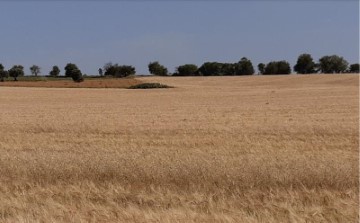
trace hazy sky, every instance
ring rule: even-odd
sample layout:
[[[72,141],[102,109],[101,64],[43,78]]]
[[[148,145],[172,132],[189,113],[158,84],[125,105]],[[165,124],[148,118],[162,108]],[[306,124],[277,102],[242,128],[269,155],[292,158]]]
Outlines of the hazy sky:
[[[157,60],[168,68],[170,72],[174,72],[175,67],[187,63],[193,63],[200,65],[205,61],[236,62],[245,56],[252,60],[255,67],[260,61],[266,63],[272,60],[288,60],[293,66],[300,53],[311,53],[316,60],[321,56],[335,54],[341,55],[351,63],[359,62],[359,2],[346,0],[332,1],[268,1],[169,1],[99,1],[0,1],[0,62],[8,68],[15,64],[23,64],[29,74],[29,65],[36,64],[42,67],[42,73],[47,74],[53,65],[58,65],[62,70],[67,62],[76,63],[83,72],[89,74],[97,74],[97,69],[110,61],[114,63],[133,65],[139,74],[148,74],[147,63]]]

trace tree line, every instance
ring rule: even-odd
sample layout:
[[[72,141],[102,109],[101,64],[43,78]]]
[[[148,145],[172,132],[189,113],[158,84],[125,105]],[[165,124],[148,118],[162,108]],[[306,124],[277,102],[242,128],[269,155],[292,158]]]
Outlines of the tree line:
[[[203,63],[200,67],[194,64],[186,64],[178,66],[173,74],[169,73],[167,68],[157,61],[148,63],[148,69],[150,74],[162,76],[219,76],[242,75],[251,75],[255,74],[255,69],[250,59],[243,57],[238,62],[234,63],[208,62]],[[323,56],[316,63],[310,54],[301,54],[298,58],[293,70],[299,74],[328,73],[359,73],[359,63],[349,65],[349,64],[344,58],[337,55]],[[121,78],[136,74],[135,66],[127,65],[122,65],[110,63],[106,63],[103,67],[98,69],[98,74],[101,76],[109,76]],[[273,75],[290,74],[292,70],[289,62],[283,60],[281,61],[272,61],[266,64],[260,62],[257,66],[260,75]],[[14,65],[10,70],[5,70],[4,66],[0,62],[0,81],[4,81],[5,78],[12,77],[16,82],[20,76],[24,76],[24,67],[21,65]],[[69,63],[64,67],[65,73],[65,77],[70,77],[76,82],[82,82],[84,79],[81,71],[76,64]],[[58,77],[61,71],[59,67],[55,65],[49,73],[49,76],[54,77]],[[37,76],[41,73],[41,67],[34,65],[29,68],[32,75]]]
[[[185,64],[177,67],[175,73],[171,74],[173,76],[219,76],[242,75],[251,75],[255,74],[255,69],[250,59],[243,57],[239,62],[235,63],[205,62],[199,67],[194,64]],[[329,73],[359,73],[359,63],[351,64],[349,67],[349,64],[344,58],[337,55],[325,56],[321,57],[316,63],[310,54],[301,54],[298,58],[296,64],[292,69],[299,74]],[[259,73],[263,75],[273,75],[290,74],[292,71],[290,64],[284,60],[279,61],[272,61],[266,64],[260,62],[257,66]],[[153,62],[148,65],[150,73],[155,75],[164,76],[169,75],[166,68],[158,62]]]
[[[3,82],[5,81],[5,78],[11,77],[15,80],[13,81],[18,81],[18,77],[21,77],[25,75],[24,68],[22,65],[14,65],[11,69],[7,70],[6,71],[4,67],[1,63],[0,65],[0,81]],[[65,77],[70,77],[76,82],[81,82],[85,79],[83,79],[83,75],[79,68],[78,68],[76,64],[69,63],[64,67],[65,73]],[[30,67],[31,74],[34,76],[39,76],[37,75],[41,73],[41,69],[38,65],[34,65]],[[60,69],[57,65],[53,66],[51,71],[50,71],[48,76],[57,77],[60,73]]]

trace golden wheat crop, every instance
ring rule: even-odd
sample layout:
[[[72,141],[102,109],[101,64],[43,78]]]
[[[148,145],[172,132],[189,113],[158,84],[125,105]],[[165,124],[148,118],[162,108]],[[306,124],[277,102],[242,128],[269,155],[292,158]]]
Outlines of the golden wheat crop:
[[[359,80],[357,75],[292,75],[287,76],[221,77],[155,77],[139,78],[143,82],[158,82],[177,87],[169,89],[137,90],[117,89],[73,89],[0,87],[0,222],[358,222],[359,153],[358,144],[359,120]]]

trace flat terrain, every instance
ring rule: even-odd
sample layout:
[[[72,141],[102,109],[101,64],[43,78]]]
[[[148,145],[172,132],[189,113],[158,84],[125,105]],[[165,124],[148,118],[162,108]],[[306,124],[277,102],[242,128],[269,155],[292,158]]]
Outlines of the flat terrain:
[[[359,75],[292,75],[286,76],[223,77],[146,77],[137,79],[142,82],[158,82],[177,87],[169,89],[136,90],[118,89],[80,89],[0,87],[0,222],[275,222],[358,222],[359,188]]]
[[[35,77],[20,77],[18,81],[14,81],[10,79],[4,82],[0,82],[0,87],[4,86],[11,87],[33,87],[56,88],[127,88],[131,86],[136,85],[142,82],[135,78],[86,78],[84,82],[78,83],[74,82],[71,78],[57,78]]]

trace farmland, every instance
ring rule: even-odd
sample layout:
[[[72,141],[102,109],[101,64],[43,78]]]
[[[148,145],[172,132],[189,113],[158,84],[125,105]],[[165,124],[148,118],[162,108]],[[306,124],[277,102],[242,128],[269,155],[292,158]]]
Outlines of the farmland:
[[[351,74],[331,75],[248,76],[242,77],[143,77],[135,79],[135,83],[156,82],[169,85],[175,88],[144,90],[117,89],[0,87],[0,222],[253,222],[357,222],[359,202],[359,120],[359,76]]]

